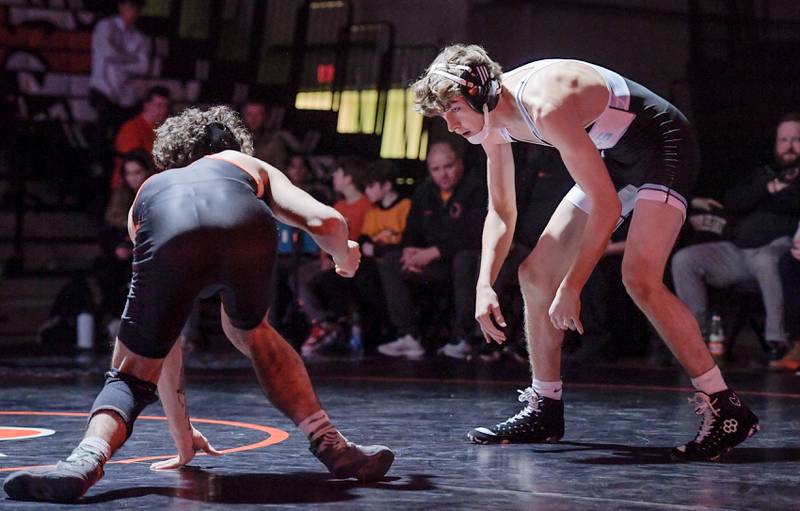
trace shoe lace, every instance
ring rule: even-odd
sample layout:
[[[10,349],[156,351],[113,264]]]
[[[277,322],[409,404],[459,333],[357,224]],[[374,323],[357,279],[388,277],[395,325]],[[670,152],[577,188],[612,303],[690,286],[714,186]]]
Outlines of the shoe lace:
[[[346,449],[348,446],[348,441],[340,432],[334,429],[332,429],[324,433],[318,447],[320,451],[323,450],[332,449],[337,452]]]
[[[716,400],[712,402],[710,397],[706,394],[701,392],[697,392],[687,401],[695,407],[695,414],[704,416],[694,442],[700,443],[710,434],[716,419],[720,414],[719,409],[714,407]]]
[[[535,413],[539,413],[539,397],[532,387],[528,387],[522,390],[516,389],[519,394],[518,401],[522,403],[526,403],[526,405],[518,414],[497,425],[499,426],[511,424],[517,421],[526,419]]]

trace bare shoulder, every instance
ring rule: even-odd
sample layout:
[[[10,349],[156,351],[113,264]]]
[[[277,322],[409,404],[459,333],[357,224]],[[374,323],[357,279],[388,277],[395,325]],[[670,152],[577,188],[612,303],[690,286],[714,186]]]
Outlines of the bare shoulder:
[[[280,171],[274,167],[259,159],[241,152],[233,150],[226,150],[208,157],[226,161],[235,165],[248,174],[254,179],[257,185],[257,196],[260,197],[263,195],[265,188],[271,181],[270,177],[280,173]]]
[[[210,157],[231,162],[242,168],[247,169],[256,170],[264,167],[265,163],[258,159],[245,153],[233,150],[226,150],[210,156]]]
[[[547,104],[558,105],[569,99],[583,96],[597,89],[606,90],[606,85],[601,75],[589,65],[579,61],[565,60],[552,63],[543,67],[532,74],[524,93],[524,101],[532,106],[538,106]]]

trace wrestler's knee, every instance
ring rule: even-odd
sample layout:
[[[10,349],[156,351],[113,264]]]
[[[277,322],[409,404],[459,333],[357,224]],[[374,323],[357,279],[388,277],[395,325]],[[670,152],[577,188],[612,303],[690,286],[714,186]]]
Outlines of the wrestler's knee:
[[[656,277],[654,273],[644,268],[640,268],[633,264],[624,264],[622,270],[622,279],[624,287],[631,298],[638,304],[646,304],[651,302],[654,297],[664,286],[663,282],[661,277]]]
[[[103,388],[95,400],[90,413],[90,418],[101,412],[109,412],[119,417],[125,425],[127,438],[132,434],[134,422],[144,408],[158,399],[156,392],[156,384],[139,378],[131,374],[122,372],[116,369],[112,369],[105,374],[105,382]]]

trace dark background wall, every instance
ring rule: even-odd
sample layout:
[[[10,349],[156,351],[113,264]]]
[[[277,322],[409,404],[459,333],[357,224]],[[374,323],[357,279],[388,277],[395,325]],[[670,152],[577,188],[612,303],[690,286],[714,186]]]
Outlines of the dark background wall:
[[[141,26],[154,40],[152,73],[141,82],[141,89],[154,83],[168,85],[180,104],[217,101],[238,102],[256,92],[291,106],[295,92],[320,86],[312,82],[316,63],[348,57],[350,73],[338,72],[332,88],[404,85],[420,74],[437,49],[450,42],[465,41],[480,43],[507,69],[537,58],[566,57],[585,59],[614,69],[671,100],[689,116],[698,130],[703,150],[705,171],[699,185],[699,193],[714,194],[769,154],[774,123],[782,112],[800,108],[797,64],[800,60],[800,2],[793,0],[357,0],[334,2],[306,2],[302,0],[152,0]],[[70,145],[81,141],[69,131],[92,118],[86,100],[91,28],[99,17],[115,10],[112,0],[0,0],[0,62],[3,67],[3,94],[5,115],[24,121],[32,119],[64,121]],[[290,111],[286,118],[287,127],[300,132],[311,127],[330,133],[323,147],[333,153],[352,149],[375,155],[381,143],[377,135],[336,135],[336,112]],[[349,28],[384,22],[379,31],[356,33]],[[444,135],[440,121],[427,121],[433,139]]]

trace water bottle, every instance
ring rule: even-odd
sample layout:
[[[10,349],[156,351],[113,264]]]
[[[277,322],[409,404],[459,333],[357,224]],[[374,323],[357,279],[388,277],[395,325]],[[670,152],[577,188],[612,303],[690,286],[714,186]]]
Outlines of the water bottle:
[[[94,346],[94,316],[90,313],[85,311],[78,314],[76,324],[77,348],[84,350],[91,350]]]
[[[711,320],[708,347],[710,352],[713,357],[721,357],[725,355],[726,348],[725,343],[726,340],[721,317],[718,313],[713,313]]]
[[[360,315],[356,312],[352,317],[351,334],[348,342],[350,350],[351,356],[355,358],[359,358],[363,356],[364,349],[362,335],[362,331]]]

